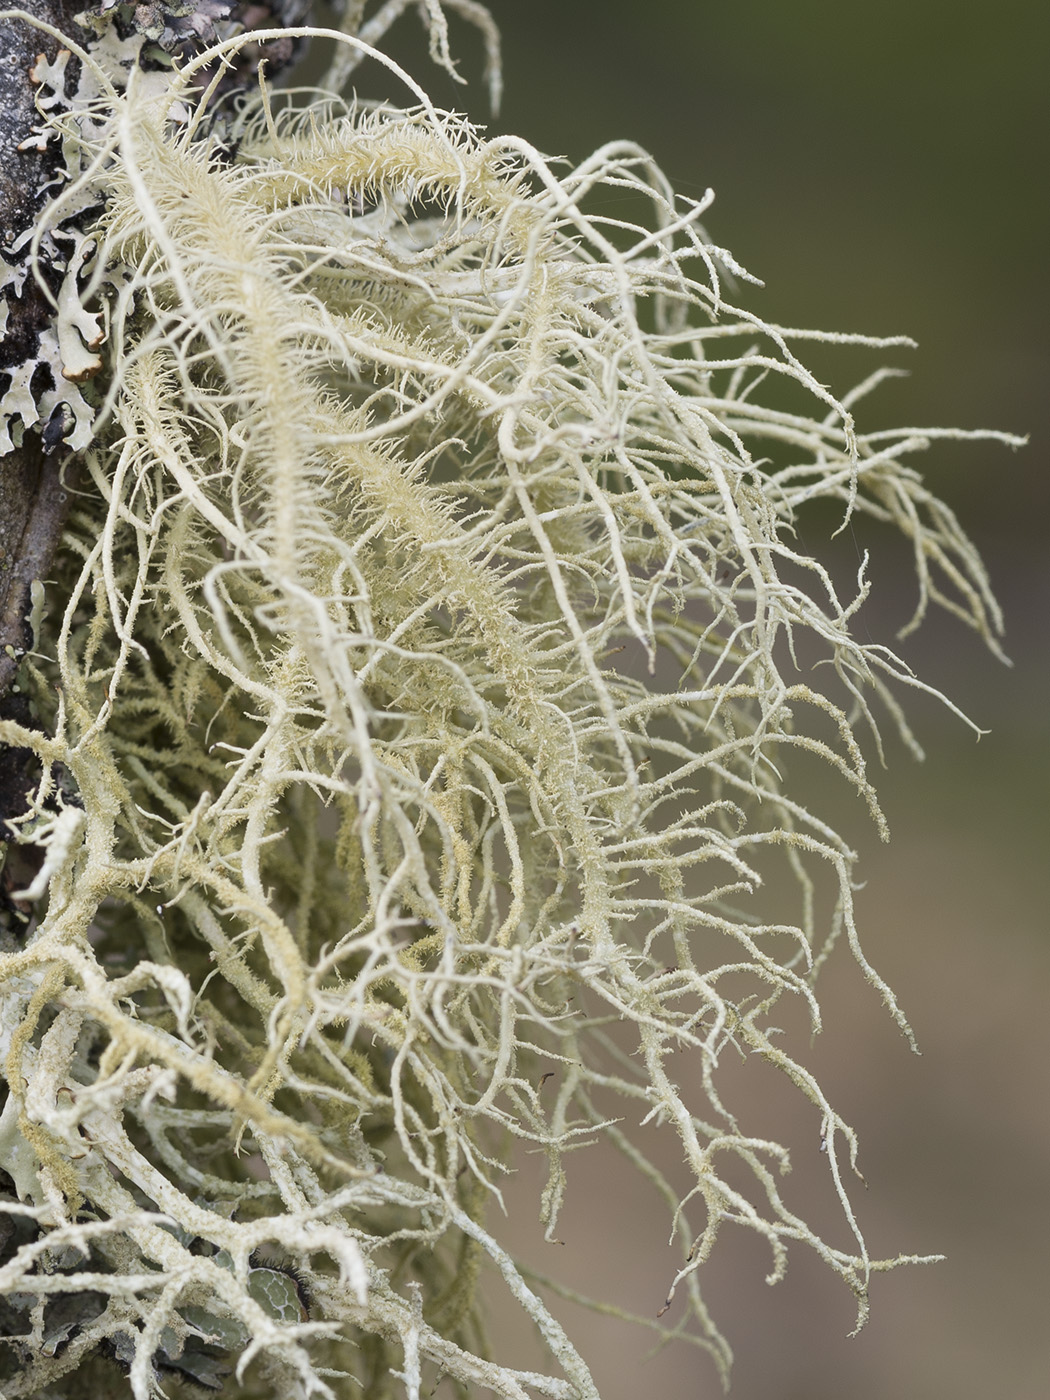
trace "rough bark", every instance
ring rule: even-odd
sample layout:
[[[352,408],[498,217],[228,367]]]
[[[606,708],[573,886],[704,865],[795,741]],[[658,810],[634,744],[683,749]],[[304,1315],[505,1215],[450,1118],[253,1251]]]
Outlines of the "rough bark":
[[[0,459],[0,716],[30,728],[34,722],[29,700],[16,683],[20,659],[33,643],[29,624],[33,582],[46,578],[62,533],[69,498],[60,481],[60,457],[52,449],[58,446],[45,426],[43,434],[27,431],[20,446]],[[43,189],[54,174],[52,149],[41,151],[28,139],[38,119],[30,74],[39,53],[53,59],[59,47],[58,41],[21,20],[3,20],[0,66],[0,243],[8,263],[16,261],[18,238],[34,224],[46,195]],[[9,896],[31,879],[40,855],[31,847],[7,847],[5,822],[24,813],[27,794],[35,784],[36,760],[29,749],[0,744],[0,942],[8,946],[12,933],[27,923],[30,912]],[[6,322],[0,342],[0,372],[33,359],[40,337],[53,312],[37,280],[27,276],[19,296],[6,295]],[[21,0],[26,10],[69,34],[84,37],[73,17],[81,7],[76,0]]]
[[[32,581],[44,578],[62,531],[67,499],[58,482],[57,461],[46,455],[40,435],[27,433],[22,446],[0,460],[0,714],[9,695],[21,652],[27,645],[27,622]],[[20,235],[35,222],[44,196],[40,193],[53,173],[53,153],[30,146],[21,150],[37,121],[30,71],[41,52],[53,59],[59,45],[52,37],[18,20],[2,21],[2,56],[0,60],[0,235],[5,251],[16,245]],[[42,331],[51,318],[51,307],[34,278],[27,278],[20,296],[7,298],[7,325],[0,346],[0,371],[31,359]],[[68,33],[83,36],[73,17],[83,7],[74,0],[24,0],[24,9]],[[0,765],[0,802],[2,806],[4,771]]]

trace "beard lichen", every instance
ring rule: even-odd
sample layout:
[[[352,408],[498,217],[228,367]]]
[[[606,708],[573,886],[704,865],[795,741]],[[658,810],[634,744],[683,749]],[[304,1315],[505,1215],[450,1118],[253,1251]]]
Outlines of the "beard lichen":
[[[5,1104],[0,1124],[7,1359],[1,1363],[5,1396],[78,1394],[92,1365],[144,1400],[175,1377],[236,1395],[430,1395],[442,1375],[469,1395],[595,1397],[594,1382],[547,1304],[501,1243],[495,1203],[516,1141],[548,1156],[542,1218],[554,1238],[570,1149],[605,1135],[668,1202],[679,1262],[668,1278],[674,1335],[691,1335],[726,1372],[731,1354],[700,1297],[699,1274],[726,1223],[761,1235],[780,1279],[791,1244],[808,1245],[855,1293],[862,1323],[871,1273],[904,1261],[870,1259],[846,1192],[858,1143],[809,1071],[772,1038],[774,1006],[798,1001],[819,1030],[815,973],[840,935],[906,1035],[895,997],[862,955],[852,912],[854,851],[783,787],[777,763],[797,750],[826,760],[882,821],[855,729],[877,736],[880,707],[913,748],[896,693],[922,684],[892,652],[850,630],[868,583],[843,598],[827,568],[796,543],[796,525],[818,501],[898,527],[913,545],[921,604],[943,602],[993,644],[999,617],[974,548],[903,457],[948,432],[858,432],[850,407],[875,380],[838,402],[795,355],[804,340],[900,344],[778,328],[724,300],[722,282],[746,276],[698,225],[709,201],[682,200],[642,149],[615,141],[573,169],[435,107],[392,61],[372,53],[407,90],[409,106],[267,90],[235,112],[216,111],[198,81],[234,50],[227,42],[160,79],[135,72],[74,110],[47,110],[72,169],[37,238],[73,210],[91,215],[76,311],[105,318],[102,386],[60,564],[25,672],[42,728],[0,723],[0,739],[37,755],[40,782],[11,838],[45,847],[29,939],[0,960]],[[720,1095],[719,1063],[739,1052],[774,1064],[819,1134],[850,1240],[845,1248],[820,1238],[780,1194],[788,1154]],[[515,1370],[489,1357],[476,1295],[483,1268],[499,1275],[544,1340],[550,1374]],[[652,1162],[640,1121],[677,1135],[682,1182]],[[772,922],[759,896],[782,865],[799,900]],[[816,409],[762,406],[763,379],[809,394]],[[648,218],[607,213],[610,192]]]

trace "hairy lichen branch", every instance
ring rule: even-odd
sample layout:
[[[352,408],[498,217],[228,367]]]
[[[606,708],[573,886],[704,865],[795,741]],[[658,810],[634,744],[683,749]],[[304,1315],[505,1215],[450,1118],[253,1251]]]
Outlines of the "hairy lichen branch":
[[[710,201],[680,201],[644,151],[619,141],[565,172],[521,140],[483,136],[370,46],[408,5],[394,0],[367,22],[350,5],[335,74],[376,58],[409,88],[411,107],[269,91],[231,108],[198,88],[245,40],[225,39],[157,81],[102,79],[91,102],[51,116],[69,153],[72,181],[38,229],[38,243],[75,211],[92,210],[70,325],[104,314],[103,383],[55,594],[27,672],[43,729],[0,721],[0,740],[25,746],[40,775],[12,839],[40,843],[44,864],[17,896],[38,910],[27,945],[0,960],[6,1103],[0,1123],[0,1163],[15,1185],[2,1207],[30,1234],[0,1275],[18,1298],[84,1297],[77,1333],[125,1363],[135,1400],[151,1400],[165,1370],[254,1393],[386,1394],[389,1376],[420,1397],[442,1376],[504,1396],[593,1397],[594,1384],[553,1313],[484,1222],[517,1141],[542,1147],[551,1165],[541,1212],[554,1239],[569,1150],[604,1134],[668,1204],[686,1316],[660,1333],[692,1333],[724,1371],[730,1357],[699,1293],[699,1272],[727,1223],[760,1235],[779,1280],[793,1246],[806,1244],[853,1290],[863,1322],[871,1260],[847,1193],[857,1140],[808,1069],[774,1035],[773,1008],[794,1002],[818,1030],[817,972],[840,935],[906,1035],[895,997],[863,955],[852,913],[855,852],[783,783],[794,753],[817,756],[848,782],[883,828],[857,730],[887,723],[912,743],[895,691],[924,686],[892,652],[851,630],[869,588],[862,565],[852,595],[797,544],[796,523],[818,500],[899,528],[914,546],[921,601],[945,604],[994,645],[1000,617],[972,544],[903,458],[944,433],[863,433],[852,410],[876,380],[837,400],[794,354],[817,333],[774,326],[727,302],[719,274],[742,272],[699,226]],[[827,1242],[791,1209],[778,1180],[789,1156],[723,1093],[725,1055],[761,1056],[813,1117],[849,1244]],[[542,1335],[552,1374],[524,1373],[488,1360],[474,1291],[485,1259]],[[667,1180],[634,1137],[638,1117],[678,1136],[683,1180]],[[35,1394],[68,1373],[63,1356],[38,1349],[7,1395]],[[771,375],[812,401],[811,413],[764,407],[756,388]],[[646,200],[649,221],[603,213],[603,190]],[[426,0],[434,58],[451,65],[442,5]],[[460,0],[444,7],[481,26],[496,64],[494,30],[480,6]],[[787,875],[798,904],[771,914],[764,891]]]

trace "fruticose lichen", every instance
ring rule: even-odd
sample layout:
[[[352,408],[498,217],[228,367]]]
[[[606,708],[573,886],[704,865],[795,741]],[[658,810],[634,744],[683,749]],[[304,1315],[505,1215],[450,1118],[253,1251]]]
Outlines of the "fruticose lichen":
[[[38,876],[17,895],[30,917],[25,945],[0,959],[5,1106],[0,1121],[5,1347],[0,1383],[6,1397],[85,1394],[85,1378],[146,1400],[177,1378],[235,1395],[430,1395],[442,1375],[471,1395],[589,1397],[597,1391],[557,1319],[500,1244],[498,1194],[516,1140],[544,1150],[551,1165],[541,1213],[553,1233],[565,1188],[565,1151],[605,1134],[668,1201],[679,1256],[667,1332],[692,1333],[725,1371],[730,1353],[702,1302],[698,1278],[725,1224],[762,1235],[779,1279],[793,1243],[813,1248],[866,1306],[870,1259],[845,1190],[857,1141],[807,1069],[772,1037],[774,1007],[797,1000],[819,1028],[815,974],[840,934],[906,1034],[897,1002],[861,953],[851,908],[854,851],[783,788],[779,768],[797,749],[827,761],[881,819],[854,728],[875,736],[878,706],[911,743],[896,693],[922,684],[891,651],[850,631],[868,584],[846,597],[794,533],[815,501],[897,526],[913,544],[921,604],[943,602],[991,642],[999,617],[975,550],[904,458],[944,433],[858,432],[850,408],[874,380],[838,402],[795,356],[812,333],[772,326],[725,300],[723,284],[745,276],[698,224],[710,200],[682,200],[640,148],[618,140],[572,169],[438,109],[393,62],[344,34],[341,73],[364,55],[387,66],[389,104],[270,89],[232,109],[202,90],[240,40],[152,76],[81,54],[93,96],[41,107],[45,129],[63,142],[69,177],[36,233],[37,246],[68,219],[82,236],[55,325],[103,366],[66,541],[23,672],[43,728],[0,723],[0,739],[37,754],[40,782],[11,838],[46,849]],[[719,1096],[719,1064],[738,1052],[772,1062],[821,1138],[852,1244],[828,1244],[791,1210],[778,1184],[788,1156]],[[489,1357],[475,1293],[483,1269],[500,1275],[544,1339],[550,1374],[520,1372]],[[639,1121],[677,1134],[685,1188],[649,1162]],[[778,865],[795,877],[799,901],[772,922],[757,892]],[[814,411],[762,406],[763,379],[809,393]],[[649,216],[609,217],[601,197],[611,191]]]

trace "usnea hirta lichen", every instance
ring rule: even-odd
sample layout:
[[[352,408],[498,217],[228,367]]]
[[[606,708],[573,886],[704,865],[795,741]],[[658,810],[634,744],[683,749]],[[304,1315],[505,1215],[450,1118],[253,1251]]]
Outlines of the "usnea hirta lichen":
[[[896,1000],[862,954],[851,909],[854,851],[783,788],[778,764],[798,750],[825,760],[881,820],[855,728],[876,736],[879,708],[911,743],[896,695],[921,684],[891,651],[850,630],[868,583],[846,598],[793,532],[815,501],[895,525],[913,544],[921,604],[944,603],[992,643],[999,617],[974,548],[904,458],[947,432],[858,432],[850,410],[874,380],[839,402],[807,372],[795,351],[806,339],[897,345],[774,327],[724,299],[726,274],[744,275],[698,224],[710,200],[682,200],[642,149],[618,140],[572,169],[438,109],[394,63],[348,33],[336,64],[344,76],[363,55],[384,64],[404,105],[269,89],[232,111],[201,89],[236,46],[228,42],[158,78],[80,54],[96,95],[42,108],[70,167],[36,241],[75,211],[83,237],[59,319],[64,340],[89,323],[103,374],[58,578],[46,586],[35,653],[22,668],[43,728],[0,723],[0,739],[36,753],[40,783],[11,837],[46,849],[39,875],[18,897],[35,910],[25,945],[0,960],[5,1105],[0,1123],[5,1249],[6,1397],[80,1394],[93,1366],[113,1393],[158,1397],[172,1376],[238,1396],[429,1396],[443,1376],[469,1395],[595,1397],[595,1386],[552,1311],[499,1241],[499,1190],[516,1141],[548,1154],[542,1218],[555,1231],[569,1149],[605,1135],[668,1201],[678,1256],[666,1330],[698,1339],[725,1372],[730,1353],[700,1297],[700,1271],[727,1223],[759,1233],[781,1277],[790,1245],[808,1245],[854,1290],[863,1322],[870,1272],[900,1262],[870,1259],[846,1193],[857,1141],[810,1073],[771,1036],[775,1006],[797,1000],[819,1029],[816,972],[840,935],[907,1035]],[[788,1156],[720,1097],[720,1063],[737,1052],[766,1058],[819,1132],[852,1245],[828,1244],[789,1208],[778,1183]],[[550,1373],[521,1372],[489,1358],[476,1298],[484,1269],[500,1276],[545,1341]],[[685,1187],[650,1162],[639,1122],[677,1134]],[[797,882],[798,903],[771,922],[758,889],[778,864]],[[808,393],[814,411],[762,406],[763,379]],[[609,190],[648,218],[603,213]]]

